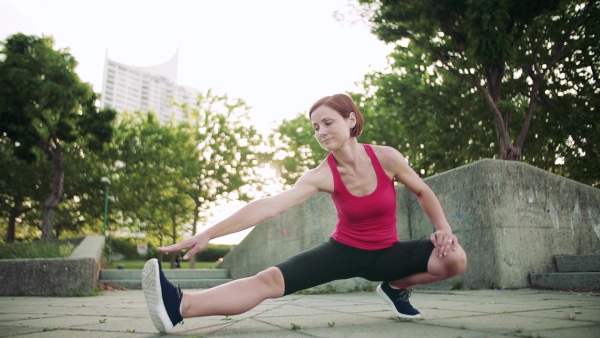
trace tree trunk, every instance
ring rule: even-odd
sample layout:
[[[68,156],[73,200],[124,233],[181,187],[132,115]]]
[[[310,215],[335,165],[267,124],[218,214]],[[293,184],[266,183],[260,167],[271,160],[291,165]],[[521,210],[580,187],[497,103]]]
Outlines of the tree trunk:
[[[200,206],[200,205],[197,199],[196,200],[196,204],[195,209],[194,218],[192,226],[192,236],[194,236],[197,232],[197,227],[198,217]],[[190,259],[189,269],[195,269],[196,267],[196,257],[194,254]]]
[[[163,261],[164,253],[162,251],[158,251],[158,255],[157,259],[161,262]],[[162,234],[161,234],[159,238],[159,247],[163,247],[164,246],[164,242]]]
[[[45,201],[43,205],[42,228],[42,240],[47,242],[53,238],[53,226],[55,213],[58,207],[63,190],[64,176],[64,168],[62,162],[61,146],[56,142],[56,147],[52,153],[52,157],[54,168],[54,176],[52,189],[50,194]]]
[[[8,229],[7,231],[6,238],[6,242],[8,243],[12,243],[15,241],[16,235],[16,218],[21,215],[21,213],[19,209],[19,204],[21,203],[15,203],[15,204],[11,209],[9,215]]]
[[[172,244],[176,244],[177,242],[177,234],[176,217],[174,213],[172,216],[172,235],[171,233],[172,240]],[[174,269],[176,265],[175,261],[176,257],[179,253],[180,252],[173,252],[170,256],[170,265],[171,269]]]
[[[504,65],[490,65],[485,74],[488,87],[487,91],[483,86],[477,86],[484,94],[491,109],[493,114],[495,127],[500,150],[499,158],[506,160],[519,161],[521,157],[521,146],[515,145],[512,141],[508,130],[509,116],[502,114],[498,107],[498,103],[501,98],[501,91],[502,79],[505,73],[505,69]]]
[[[45,202],[43,208],[42,221],[42,241],[48,242],[52,240],[54,236],[53,235],[53,222],[56,210],[56,207],[48,206]]]

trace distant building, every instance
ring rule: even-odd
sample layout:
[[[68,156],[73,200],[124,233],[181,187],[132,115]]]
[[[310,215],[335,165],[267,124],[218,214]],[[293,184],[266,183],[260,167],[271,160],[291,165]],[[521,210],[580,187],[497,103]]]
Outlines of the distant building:
[[[196,107],[197,96],[199,92],[194,88],[177,85],[178,57],[178,49],[171,59],[162,64],[144,67],[127,65],[111,60],[106,51],[103,80],[102,84],[101,107],[109,107],[119,111],[131,111],[140,110],[144,112],[152,111],[156,113],[161,123],[165,123],[174,115],[177,120],[183,119],[181,108],[174,106],[171,102],[186,103],[192,107]]]

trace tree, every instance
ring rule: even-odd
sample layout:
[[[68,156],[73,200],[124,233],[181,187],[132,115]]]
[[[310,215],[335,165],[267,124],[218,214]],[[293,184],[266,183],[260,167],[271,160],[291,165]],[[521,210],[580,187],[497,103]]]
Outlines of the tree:
[[[78,136],[88,135],[92,144],[100,144],[110,138],[110,121],[116,116],[113,110],[98,111],[95,105],[96,97],[90,85],[81,81],[75,71],[78,62],[65,50],[53,50],[54,40],[50,37],[29,36],[19,33],[9,37],[2,45],[0,64],[0,132],[6,135],[15,145],[15,156],[30,161],[35,161],[37,154],[33,149],[38,149],[53,166],[52,189],[42,205],[42,239],[48,242],[53,236],[54,217],[63,193],[63,186],[65,173],[63,163],[63,146],[76,140]]]
[[[303,173],[319,164],[327,154],[327,151],[323,149],[315,138],[314,130],[307,114],[299,114],[294,118],[289,120],[285,119],[270,137],[271,148],[275,149],[273,156],[273,162],[277,168],[278,174],[284,181],[285,186],[292,186],[299,178]]]
[[[11,243],[17,240],[18,225],[23,223],[22,220],[26,214],[36,209],[43,202],[43,196],[48,188],[48,183],[45,179],[49,169],[47,164],[43,161],[27,162],[18,158],[14,154],[14,147],[13,142],[6,137],[1,137],[0,142],[0,180],[0,212],[2,219],[7,221],[4,225],[6,229],[5,241]]]
[[[153,237],[159,245],[165,245],[169,239],[174,243],[178,241],[178,237],[185,230],[196,233],[198,224],[207,219],[213,207],[231,200],[249,200],[258,189],[255,169],[259,167],[259,146],[262,140],[253,127],[248,124],[248,106],[240,99],[231,99],[226,95],[216,95],[210,90],[198,96],[198,108],[183,107],[185,119],[181,121],[173,120],[161,125],[153,113],[123,112],[116,129],[114,140],[110,147],[109,173],[112,183],[111,191],[116,200],[112,209],[116,210],[122,226],[146,233],[147,237]]]
[[[113,198],[111,224],[119,224],[133,232],[143,232],[150,238],[156,239],[158,245],[164,245],[166,239],[172,236],[172,227],[178,224],[172,224],[173,203],[181,203],[181,193],[177,188],[177,158],[181,156],[182,146],[181,142],[182,138],[177,137],[177,131],[172,125],[161,125],[153,113],[144,114],[139,112],[123,112],[115,129],[114,141],[110,145],[108,159],[104,162],[108,163],[107,175],[111,181],[111,194]],[[179,221],[188,223],[191,218],[191,209],[179,209]]]
[[[209,90],[198,95],[198,108],[190,109],[184,105],[186,120],[177,126],[184,140],[180,149],[182,155],[178,164],[178,189],[190,197],[194,204],[192,227],[192,235],[196,235],[198,223],[207,219],[211,209],[219,204],[232,200],[248,201],[260,189],[256,184],[260,179],[255,171],[261,164],[259,160],[261,156],[260,147],[262,140],[254,128],[249,123],[249,108],[242,99],[230,99],[227,94],[219,95]],[[195,257],[191,258],[190,268],[195,268]]]
[[[494,138],[493,131],[485,122],[488,115],[484,108],[486,103],[463,83],[451,78],[442,84],[437,79],[442,75],[413,59],[409,49],[401,55],[394,54],[394,68],[399,71],[387,73],[377,72],[365,76],[363,92],[352,94],[365,118],[365,124],[360,138],[362,142],[391,146],[401,151],[415,170],[425,177],[486,157],[494,157]]]
[[[567,55],[571,45],[576,44],[579,37],[597,35],[598,6],[596,0],[584,1],[559,0],[545,1],[540,0],[523,2],[518,0],[496,1],[492,0],[475,2],[462,0],[437,1],[432,0],[358,0],[364,5],[365,13],[373,25],[373,32],[382,40],[389,43],[397,43],[406,38],[418,46],[423,52],[414,56],[443,69],[477,89],[482,94],[491,109],[501,159],[521,160],[523,146],[537,107],[540,101],[540,93],[550,74],[560,67],[567,58],[571,59],[575,55]],[[507,81],[520,81],[523,91],[510,93],[503,90]],[[503,108],[512,106],[524,97],[527,103],[515,115]],[[511,137],[510,126],[515,120],[521,122],[516,138]],[[590,49],[582,52],[594,54]]]

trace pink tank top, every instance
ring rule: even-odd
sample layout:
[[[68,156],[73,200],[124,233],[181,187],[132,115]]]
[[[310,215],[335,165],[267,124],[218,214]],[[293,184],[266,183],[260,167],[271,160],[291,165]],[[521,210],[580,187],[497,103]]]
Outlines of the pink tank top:
[[[377,187],[371,194],[364,196],[355,196],[348,191],[342,180],[337,167],[336,160],[331,152],[327,158],[333,175],[334,183],[334,192],[331,197],[338,211],[338,219],[332,238],[341,243],[364,250],[376,250],[390,247],[393,243],[398,242],[396,218],[396,192],[393,182],[387,175],[378,160],[371,146],[364,143],[365,149],[371,160],[377,176]]]

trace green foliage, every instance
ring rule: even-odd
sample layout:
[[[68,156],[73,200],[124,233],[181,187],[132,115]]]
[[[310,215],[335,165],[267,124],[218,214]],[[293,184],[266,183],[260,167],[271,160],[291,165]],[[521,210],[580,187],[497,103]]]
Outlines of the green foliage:
[[[209,244],[206,248],[197,254],[196,253],[196,257],[197,261],[208,262],[215,262],[224,257],[231,251],[231,246],[227,245],[223,245]]]
[[[548,170],[594,185],[600,182],[598,123],[600,116],[597,109],[598,92],[599,38],[600,7],[596,1],[570,0],[536,1],[484,1],[360,0],[366,17],[373,25],[373,31],[384,41],[397,44],[388,73],[372,73],[365,77],[362,105],[371,116],[385,116],[380,126],[374,125],[375,135],[365,135],[364,140],[379,143],[384,141],[405,153],[425,176],[481,158],[493,156],[488,148],[495,148],[499,158],[525,161]]]
[[[408,70],[401,74],[391,74],[375,73],[367,75],[364,82],[364,93],[352,95],[360,107],[365,119],[365,125],[360,140],[363,142],[391,146],[402,152],[414,169],[424,177],[448,170],[484,158],[493,157],[495,153],[494,144],[494,132],[487,124],[488,112],[484,101],[474,93],[463,83],[452,79],[443,83],[437,83],[436,79],[439,74],[430,74],[422,63],[410,64],[415,61],[409,56],[411,49],[407,49],[401,56],[399,51],[394,56],[400,61],[395,65]]]
[[[57,243],[35,242],[30,242],[28,243],[17,243],[0,245],[0,259],[15,259],[38,258],[55,258],[68,257],[74,249],[74,245],[70,243],[63,243],[59,244]]]
[[[178,171],[176,160],[187,148],[182,144],[183,139],[177,135],[177,129],[172,126],[159,124],[155,115],[137,113],[123,113],[120,122],[116,127],[114,141],[108,150],[109,158],[105,161],[110,164],[111,194],[115,202],[111,203],[111,225],[122,224],[131,230],[144,232],[152,239],[158,239],[158,244],[165,243],[166,239],[181,231],[181,225],[192,220],[192,201],[177,188]],[[169,242],[178,240],[174,238]],[[114,219],[115,215],[120,218]]]
[[[111,204],[112,215],[111,224],[117,224],[133,232],[145,232],[149,243],[160,246],[178,242],[181,234],[190,230],[195,235],[198,223],[205,222],[210,215],[211,209],[220,204],[233,199],[247,200],[257,190],[255,184],[257,180],[254,170],[259,164],[256,153],[261,140],[254,128],[248,125],[248,108],[242,100],[229,98],[225,95],[217,95],[209,91],[198,96],[199,110],[183,107],[186,117],[184,121],[172,120],[168,123],[161,124],[154,113],[124,112],[116,128],[114,143],[110,145],[105,162],[109,163],[110,178],[112,182],[111,193],[116,202]]]
[[[141,241],[133,238],[117,237],[110,237],[111,249],[112,253],[118,253],[123,255],[127,259],[139,259],[141,258],[137,250],[137,244],[142,243]]]
[[[303,173],[319,164],[327,155],[327,151],[322,148],[316,140],[314,136],[314,131],[308,116],[304,114],[299,114],[295,118],[288,120],[284,120],[270,137],[270,141],[271,145],[275,150],[272,161],[274,166],[278,167],[278,172],[287,186],[292,186]]]
[[[146,243],[147,239],[139,239],[128,237],[111,237],[111,251],[114,253],[121,253],[126,259],[133,260],[144,258],[158,257],[158,251],[156,247],[150,243],[148,246],[148,257],[140,257],[137,251],[137,244],[142,243]],[[196,255],[197,261],[204,262],[216,262],[219,258],[223,258],[231,250],[231,246],[227,245],[209,244],[207,247]],[[170,255],[165,254],[164,260],[169,260]],[[175,253],[173,254],[178,254],[183,258],[184,252]]]
[[[256,174],[256,169],[260,167],[261,148],[264,144],[254,127],[249,124],[249,108],[243,100],[229,98],[226,94],[220,95],[210,90],[198,95],[198,108],[190,109],[184,106],[186,121],[178,126],[182,136],[189,144],[180,165],[178,188],[194,201],[194,218],[192,222],[192,235],[196,234],[198,223],[206,220],[210,214],[210,209],[224,202],[234,199],[248,201],[257,196],[256,192],[261,190],[261,179]]]
[[[63,157],[63,148],[75,143],[97,149],[113,135],[110,123],[114,118],[116,113],[110,110],[99,111],[95,106],[96,96],[89,84],[81,82],[75,71],[77,63],[73,56],[66,50],[54,50],[54,40],[50,37],[29,36],[19,33],[11,36],[1,43],[0,60],[0,135],[3,143],[12,146],[11,152],[17,158],[31,164],[36,164],[41,160],[47,161],[52,167],[51,171],[41,173],[34,178],[42,177],[50,189],[45,191],[46,197],[43,203],[42,239],[48,242],[54,235],[54,216],[63,195],[65,172]],[[28,195],[12,196],[13,212],[20,216],[26,211],[21,207],[22,203],[33,204],[38,197],[28,188],[20,191]],[[16,219],[13,213],[9,218]]]

